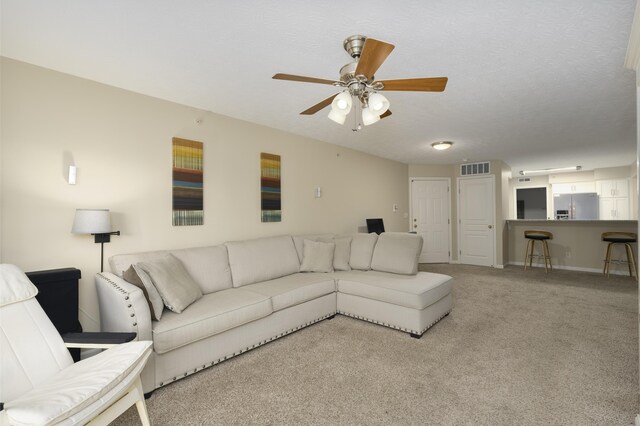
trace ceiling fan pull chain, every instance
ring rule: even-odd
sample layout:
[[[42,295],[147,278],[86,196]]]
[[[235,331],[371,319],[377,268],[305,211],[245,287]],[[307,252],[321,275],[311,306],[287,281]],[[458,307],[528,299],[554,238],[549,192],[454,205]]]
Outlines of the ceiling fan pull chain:
[[[354,102],[355,109],[354,114],[354,125],[352,129],[353,132],[357,132],[359,130],[358,127],[358,114],[359,102]]]

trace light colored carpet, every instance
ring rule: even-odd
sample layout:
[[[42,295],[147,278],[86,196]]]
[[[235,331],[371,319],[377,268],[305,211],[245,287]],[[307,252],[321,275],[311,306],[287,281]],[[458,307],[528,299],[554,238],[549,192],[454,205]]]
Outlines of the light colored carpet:
[[[421,269],[454,276],[454,311],[417,340],[404,333],[342,316],[324,321],[155,391],[147,403],[153,425],[308,424],[432,424],[528,425],[532,424],[571,425],[630,425],[639,411],[637,285],[632,278],[554,270],[547,275],[540,269],[525,272],[514,266],[503,270],[459,265],[421,265]],[[113,424],[120,425],[140,424],[133,408]]]

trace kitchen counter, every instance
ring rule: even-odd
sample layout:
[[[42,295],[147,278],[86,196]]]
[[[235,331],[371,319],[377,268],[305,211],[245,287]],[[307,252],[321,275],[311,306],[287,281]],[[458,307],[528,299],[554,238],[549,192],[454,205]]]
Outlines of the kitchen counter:
[[[554,268],[576,270],[592,272],[602,272],[603,262],[606,250],[607,243],[601,241],[601,233],[609,231],[629,232],[638,233],[638,220],[554,220],[516,219],[505,222],[504,242],[506,246],[504,251],[508,256],[508,263],[514,265],[523,265],[526,246],[524,231],[532,229],[541,230],[546,230],[553,233],[553,239],[548,242]],[[627,265],[612,265],[611,273],[628,274]],[[623,246],[614,248],[613,259],[626,259]],[[634,250],[637,256],[637,247],[634,243]]]
[[[616,226],[618,225],[627,226],[636,224],[637,226],[638,221],[636,220],[575,220],[568,220],[531,219],[511,219],[506,221],[508,223],[539,223],[552,224],[559,223],[557,224],[576,223],[586,223],[603,224]]]

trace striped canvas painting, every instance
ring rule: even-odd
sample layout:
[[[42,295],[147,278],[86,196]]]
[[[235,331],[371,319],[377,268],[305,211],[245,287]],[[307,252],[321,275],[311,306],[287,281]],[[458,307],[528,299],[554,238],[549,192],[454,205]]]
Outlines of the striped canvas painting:
[[[177,138],[173,138],[173,226],[203,225],[203,143]]]
[[[261,222],[279,222],[282,220],[281,201],[281,160],[279,155],[265,153],[261,153]]]

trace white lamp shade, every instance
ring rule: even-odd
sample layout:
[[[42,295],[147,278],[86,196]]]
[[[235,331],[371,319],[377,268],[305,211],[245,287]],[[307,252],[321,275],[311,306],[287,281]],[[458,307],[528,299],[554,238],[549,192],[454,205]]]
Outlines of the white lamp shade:
[[[375,113],[371,112],[372,111],[368,108],[364,108],[362,111],[362,120],[364,125],[367,126],[376,122],[380,120],[380,116]]]
[[[110,219],[110,214],[108,209],[77,209],[75,215],[71,232],[77,234],[94,234],[109,233],[112,231]]]
[[[328,118],[337,123],[343,125],[346,119],[346,114],[341,112],[337,110],[332,107],[328,115]]]
[[[353,101],[351,95],[347,92],[342,92],[335,96],[332,102],[332,109],[337,110],[346,116],[350,111],[352,107]]]
[[[390,104],[388,100],[383,95],[376,93],[370,93],[368,100],[368,108],[375,114],[380,115],[386,112],[389,108]]]

